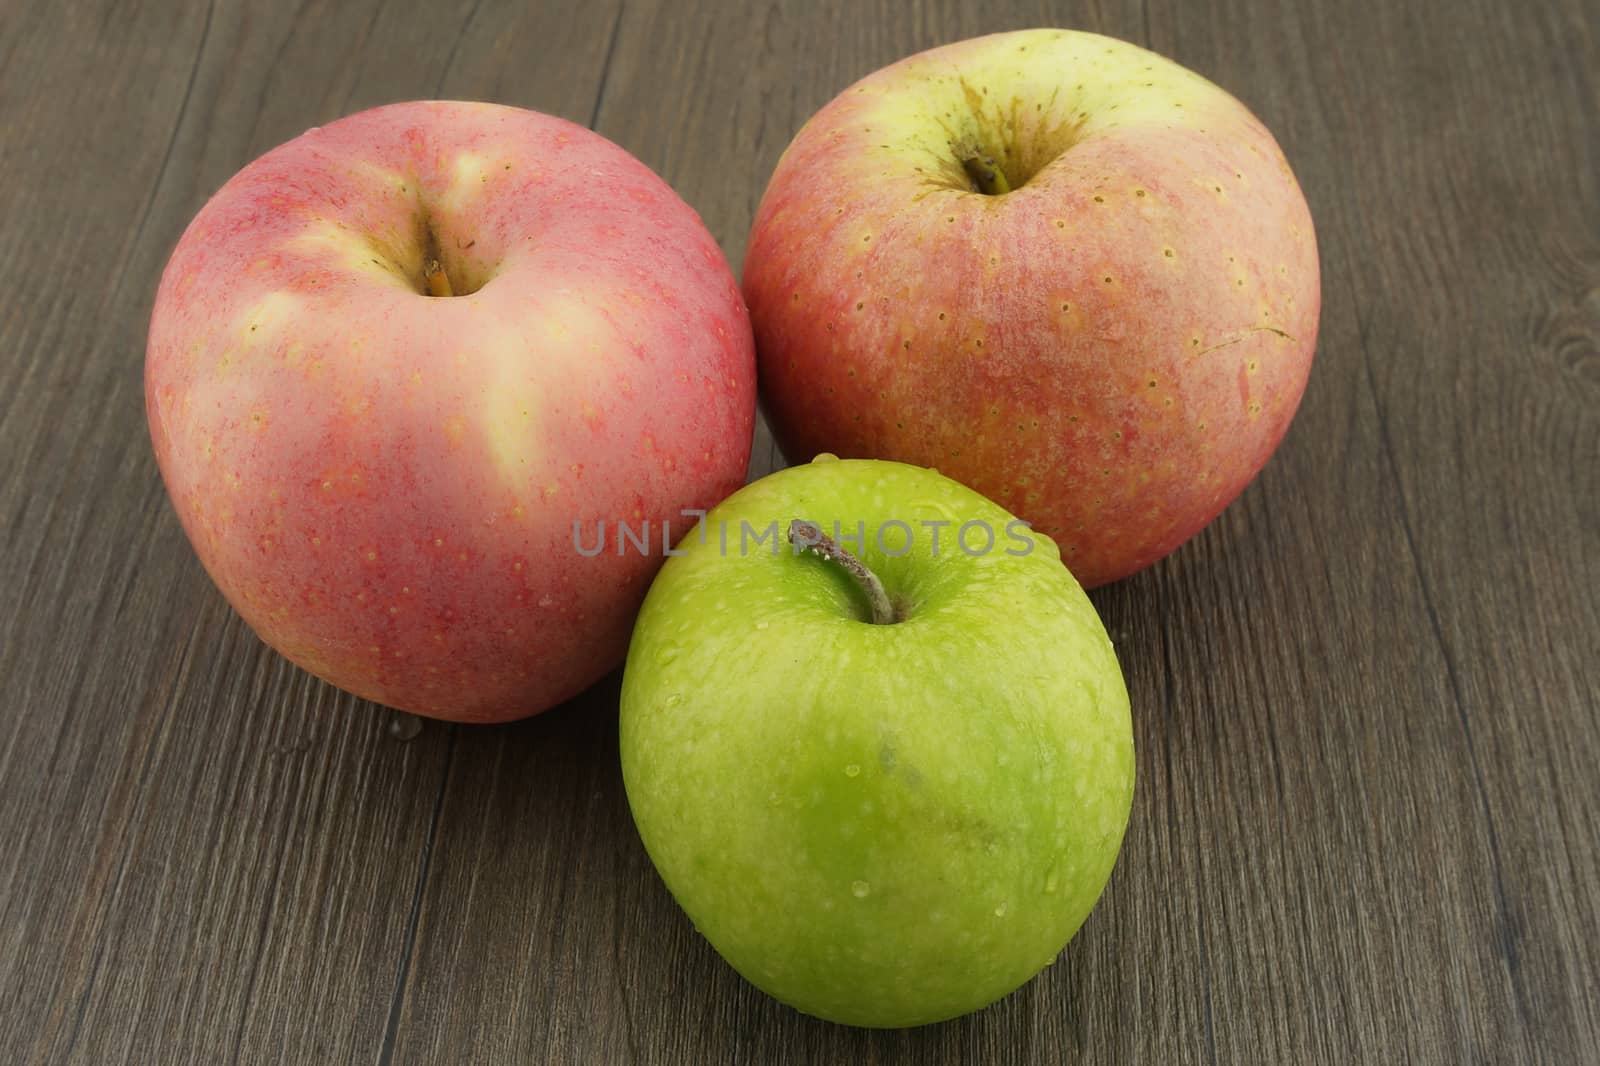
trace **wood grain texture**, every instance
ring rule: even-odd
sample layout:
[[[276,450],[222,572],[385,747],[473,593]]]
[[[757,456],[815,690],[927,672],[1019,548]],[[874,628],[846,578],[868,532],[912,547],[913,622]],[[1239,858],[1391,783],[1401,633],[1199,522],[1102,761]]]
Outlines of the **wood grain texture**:
[[[286,5],[130,0],[12,0],[0,5],[0,1025],[0,1059],[29,1063],[1263,1063],[1577,1063],[1600,1048],[1600,82],[1600,43],[1588,0],[1269,3],[820,2],[731,5],[618,0],[582,5],[305,0]],[[495,99],[587,122],[656,168],[700,212],[736,266],[764,181],[799,123],[851,80],[910,51],[982,32],[1043,23],[1093,29],[1149,45],[1220,82],[1275,130],[1307,191],[1323,248],[1324,316],[1317,363],[1296,426],[1257,483],[1198,539],[1152,570],[1094,594],[1119,649],[1134,701],[1140,782],[1123,857],[1102,905],[1058,962],[1017,994],[970,1018],[914,1031],[874,1033],[829,1026],[781,1007],[741,981],[694,932],[658,881],[632,829],[616,761],[615,677],[561,710],[504,728],[422,726],[317,683],[262,646],[209,586],[165,500],[143,429],[142,342],[159,270],[187,219],[232,172],[272,145],[356,108],[423,95]],[[751,473],[781,462],[761,430]]]

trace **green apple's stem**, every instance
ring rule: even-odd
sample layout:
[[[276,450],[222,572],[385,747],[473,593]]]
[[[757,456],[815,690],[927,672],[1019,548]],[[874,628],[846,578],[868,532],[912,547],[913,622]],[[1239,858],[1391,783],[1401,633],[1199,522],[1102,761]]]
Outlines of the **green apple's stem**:
[[[802,551],[811,551],[836,564],[850,576],[867,597],[871,608],[873,624],[889,624],[899,621],[886,590],[880,579],[858,558],[840,546],[814,523],[796,518],[790,524],[787,535],[789,541]]]
[[[993,158],[975,149],[968,149],[962,153],[961,162],[963,169],[978,191],[985,195],[1002,195],[1011,191],[1011,187],[1005,175]]]

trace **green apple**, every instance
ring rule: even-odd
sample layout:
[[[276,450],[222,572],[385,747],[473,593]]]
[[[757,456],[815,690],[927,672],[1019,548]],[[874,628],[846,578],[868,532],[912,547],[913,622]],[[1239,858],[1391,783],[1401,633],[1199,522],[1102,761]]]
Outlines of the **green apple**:
[[[939,1021],[975,1010],[1011,992],[1052,961],[1085,919],[1107,883],[1126,827],[1135,778],[1128,696],[1111,643],[1093,607],[1049,540],[982,496],[931,470],[887,461],[818,461],[771,475],[730,496],[685,537],[650,589],[631,639],[621,697],[621,755],[629,802],[645,846],[670,891],[713,946],[749,981],[803,1012],[856,1026],[899,1027]]]

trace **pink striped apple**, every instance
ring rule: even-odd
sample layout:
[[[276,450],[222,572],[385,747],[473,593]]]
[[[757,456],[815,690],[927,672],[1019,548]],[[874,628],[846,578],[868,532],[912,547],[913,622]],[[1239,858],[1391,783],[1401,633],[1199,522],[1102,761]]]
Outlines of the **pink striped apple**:
[[[1307,380],[1319,324],[1319,268],[1311,217],[1288,165],[1269,131],[1232,96],[1171,61],[1120,41],[1069,31],[1035,30],[978,38],[919,54],[866,77],[808,121],[781,159],[756,216],[742,279],[756,334],[764,404],[780,444],[793,461],[822,451],[930,465],[991,497],[1056,540],[1066,563],[1086,587],[1121,578],[1167,555],[1215,517],[1258,472],[1287,430]]]
[[[202,562],[227,599],[265,641],[308,670],[358,695],[412,712],[455,720],[498,721],[537,713],[574,694],[620,663],[634,616],[661,552],[576,552],[574,523],[693,524],[680,511],[711,506],[743,481],[754,418],[754,360],[747,315],[724,257],[693,211],[645,166],[599,135],[553,117],[489,104],[433,102],[385,106],[310,131],[250,164],[213,197],[184,234],[162,278],[149,336],[144,383],[152,442],[173,503]]]

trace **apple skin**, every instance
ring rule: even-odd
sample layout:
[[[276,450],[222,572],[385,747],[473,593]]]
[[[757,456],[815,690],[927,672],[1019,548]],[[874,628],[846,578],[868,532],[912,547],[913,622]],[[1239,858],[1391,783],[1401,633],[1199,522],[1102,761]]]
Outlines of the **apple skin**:
[[[621,695],[620,739],[625,786],[642,841],[669,890],[718,952],[754,985],[806,1013],[857,1026],[900,1027],[939,1021],[980,1008],[1014,990],[1054,959],[1102,895],[1126,829],[1135,777],[1128,695],[1112,647],[1096,612],[1048,539],[1036,534],[1029,555],[1007,555],[1009,512],[934,471],[889,462],[845,460],[790,468],[747,486],[710,512],[702,539],[691,531],[649,590],[631,641]],[[798,517],[850,531],[864,521],[868,546],[860,555],[902,607],[904,620],[883,626],[864,622],[863,598],[833,562],[754,546],[741,554],[740,521],[758,529]],[[994,551],[968,556],[951,541],[961,523],[976,520],[997,531]],[[913,527],[911,549],[897,559],[877,549],[875,531],[892,519]],[[937,558],[920,522],[949,520]],[[885,545],[896,551],[905,535],[890,527]]]
[[[662,552],[582,556],[574,548],[574,520],[593,534],[596,520],[688,524],[680,509],[709,507],[744,481],[755,413],[754,359],[747,317],[726,260],[693,211],[642,163],[587,129],[531,111],[476,103],[420,102],[380,107],[310,131],[250,164],[216,194],[188,227],[164,272],[155,305],[145,365],[146,408],[157,460],[184,528],[217,587],[264,641],[307,670],[360,696],[418,714],[463,721],[500,721],[537,713],[580,691],[621,661],[634,614]],[[457,294],[448,299],[424,295],[423,261],[437,254]]]
[[[745,258],[743,285],[756,333],[762,400],[780,446],[791,459],[824,451],[933,465],[1028,519],[1059,542],[1065,561],[1088,588],[1124,577],[1169,554],[1214,518],[1258,472],[1285,433],[1303,392],[1315,348],[1320,302],[1317,248],[1307,204],[1272,134],[1233,97],[1169,60],[1120,41],[1072,31],[1034,30],[972,39],[911,57],[860,80],[811,118],[784,154],[759,207]],[[973,147],[992,156],[1013,179],[1005,196],[977,193],[956,155]]]

